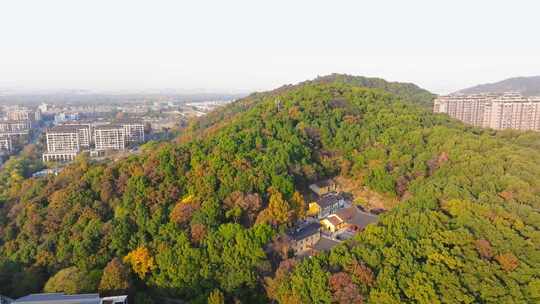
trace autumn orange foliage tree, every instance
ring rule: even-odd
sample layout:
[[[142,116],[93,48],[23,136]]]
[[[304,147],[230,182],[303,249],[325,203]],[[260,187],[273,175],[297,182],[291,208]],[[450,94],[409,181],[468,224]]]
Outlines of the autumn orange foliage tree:
[[[504,253],[506,254],[497,255],[495,258],[499,263],[504,270],[508,272],[515,270],[519,265],[519,260],[511,253]]]
[[[122,262],[119,258],[113,258],[106,266],[104,269],[99,286],[99,290],[103,292],[112,291],[118,291],[125,290],[129,289],[131,284],[130,280],[129,269]]]
[[[335,302],[341,304],[363,304],[363,296],[359,293],[358,288],[352,281],[350,276],[346,273],[342,272],[339,272],[332,275],[329,279],[329,285],[332,292],[333,296]]]

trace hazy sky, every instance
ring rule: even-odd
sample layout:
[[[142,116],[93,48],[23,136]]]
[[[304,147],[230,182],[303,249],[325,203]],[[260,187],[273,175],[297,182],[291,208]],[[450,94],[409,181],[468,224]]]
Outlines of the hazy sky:
[[[264,90],[334,72],[383,77],[389,80],[414,82],[434,92],[443,93],[479,83],[496,81],[513,76],[540,75],[540,1],[457,0],[447,1],[427,0],[365,1],[241,0],[198,1],[76,0],[2,0],[0,4],[0,87],[118,89],[172,88],[239,91]]]

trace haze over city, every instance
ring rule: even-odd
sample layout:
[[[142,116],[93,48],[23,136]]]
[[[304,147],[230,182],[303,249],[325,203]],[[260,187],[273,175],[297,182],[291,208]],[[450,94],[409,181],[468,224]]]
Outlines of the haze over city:
[[[335,72],[380,77],[394,81],[413,82],[435,93],[446,93],[477,84],[496,81],[509,77],[537,75],[540,70],[540,41],[526,29],[538,28],[537,13],[540,9],[537,1],[381,1],[361,2],[357,1],[214,1],[81,1],[54,0],[50,1],[11,1],[3,3],[0,12],[0,89],[78,89],[138,91],[152,89],[171,89],[189,91],[247,92],[270,89],[286,83],[292,83]]]

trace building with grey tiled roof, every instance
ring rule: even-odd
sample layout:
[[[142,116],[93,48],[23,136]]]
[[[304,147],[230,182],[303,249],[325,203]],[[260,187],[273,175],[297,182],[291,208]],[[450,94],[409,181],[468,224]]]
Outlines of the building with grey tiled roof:
[[[127,296],[123,296],[107,297],[102,298],[97,294],[79,294],[69,295],[62,293],[43,293],[39,294],[31,294],[15,300],[11,303],[16,304],[128,304]]]
[[[296,255],[297,254],[303,252],[310,249],[319,241],[320,237],[320,229],[321,225],[317,222],[315,222],[302,225],[297,227],[288,234],[292,241],[291,246]]]

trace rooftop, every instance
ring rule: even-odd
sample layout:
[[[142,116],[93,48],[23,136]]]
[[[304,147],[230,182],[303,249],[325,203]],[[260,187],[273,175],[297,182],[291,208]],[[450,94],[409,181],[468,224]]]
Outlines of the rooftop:
[[[81,120],[67,120],[62,122],[62,125],[78,125],[89,126],[93,123],[91,121]]]
[[[355,225],[361,229],[365,228],[369,224],[374,223],[378,221],[378,217],[374,215],[361,211],[355,206],[350,207],[341,209],[336,212],[336,215],[340,217],[342,220],[348,224]]]
[[[335,215],[331,215],[326,218],[331,224],[335,226],[340,225],[338,224],[342,223],[342,221],[339,217]]]
[[[59,125],[61,126],[57,126],[47,129],[46,133],[76,133],[79,127],[85,127],[87,126],[75,125]]]
[[[537,102],[540,100],[536,96],[528,97],[524,96],[520,93],[516,92],[507,92],[505,93],[486,93],[466,95],[464,94],[454,94],[439,96],[437,98],[439,101],[444,100],[470,101],[475,100],[479,100],[487,102],[497,102],[514,103]]]
[[[325,237],[321,237],[319,241],[314,245],[313,249],[314,249],[317,251],[327,251],[339,244],[340,242]]]
[[[315,183],[313,184],[316,186],[320,188],[324,187],[333,186],[335,185],[335,181],[332,179],[328,179],[326,180],[322,180]]]
[[[123,129],[123,127],[122,125],[114,124],[106,124],[108,125],[103,125],[97,126],[93,129],[97,130],[108,130]]]
[[[0,120],[0,123],[5,124],[17,124],[26,123],[30,123],[30,120]]]
[[[115,121],[115,124],[139,124],[144,125],[144,122],[142,120],[136,119],[120,119]]]
[[[316,222],[312,223],[310,223],[304,226],[298,227],[293,231],[288,235],[293,239],[297,241],[318,233],[320,229],[320,223]]]
[[[328,193],[324,195],[317,201],[318,205],[322,207],[323,208],[327,208],[325,207],[331,206],[339,202],[339,201],[344,198],[339,194],[332,192],[334,193]]]
[[[13,303],[21,304],[32,303],[51,303],[74,304],[99,304],[101,299],[98,294],[87,294],[67,295],[63,293],[43,293],[39,294],[31,294],[15,300]]]

